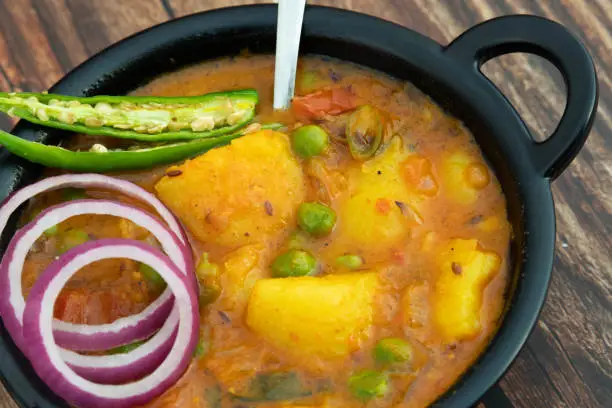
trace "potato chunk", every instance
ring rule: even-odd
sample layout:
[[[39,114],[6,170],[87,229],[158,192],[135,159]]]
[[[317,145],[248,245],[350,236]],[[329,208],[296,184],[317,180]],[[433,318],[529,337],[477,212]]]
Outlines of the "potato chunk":
[[[438,189],[438,185],[434,174],[431,162],[428,158],[417,154],[415,154],[410,156],[402,163],[404,179],[412,190],[418,193],[427,196],[436,196]]]
[[[441,168],[441,172],[443,183],[445,193],[453,200],[458,203],[464,205],[469,205],[475,202],[478,197],[479,190],[485,187],[489,182],[490,178],[489,171],[485,164],[463,152],[455,152],[443,160]]]
[[[384,152],[373,159],[366,162],[351,173],[349,193],[341,202],[339,208],[339,222],[332,246],[340,248],[344,251],[355,249],[375,257],[383,251],[387,251],[407,237],[410,231],[410,227],[419,222],[418,205],[421,199],[417,194],[410,193],[401,174],[401,163],[409,154],[403,150],[400,138],[394,138]]]
[[[305,184],[301,166],[291,152],[288,137],[280,132],[262,131],[233,140],[230,145],[212,150],[177,167],[181,174],[174,177],[165,176],[155,186],[158,196],[180,219],[197,239],[230,247],[238,247],[251,242],[258,242],[282,230],[285,225],[293,221],[298,205],[304,200]]]
[[[377,274],[372,272],[337,275],[330,275],[323,277],[303,277],[259,280],[255,285],[247,308],[247,325],[270,343],[298,358],[336,358],[343,357],[359,347],[361,342],[368,336],[373,317],[373,300],[377,289],[378,281]]]
[[[265,250],[259,245],[252,244],[242,247],[228,254],[223,263],[223,267],[221,273],[221,279],[223,290],[222,303],[225,308],[236,310],[238,308],[244,309],[248,300],[251,291],[256,281],[265,276],[264,270],[260,266],[260,255]]]
[[[376,198],[367,192],[363,192],[350,198],[342,208],[342,230],[352,242],[358,243],[360,247],[375,250],[379,248],[386,249],[400,242],[409,232],[408,226],[400,210],[393,201],[386,198]]]
[[[499,269],[501,261],[500,257],[495,253],[479,250],[477,240],[454,239],[441,256],[441,272],[436,283],[433,299],[434,311],[434,318],[436,325],[447,341],[455,341],[476,336],[481,330],[480,310],[482,305],[482,297],[484,289]]]

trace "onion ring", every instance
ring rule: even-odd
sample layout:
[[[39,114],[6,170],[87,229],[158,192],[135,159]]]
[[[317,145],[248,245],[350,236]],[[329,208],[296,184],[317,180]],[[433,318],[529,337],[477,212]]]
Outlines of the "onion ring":
[[[118,384],[136,380],[153,371],[163,360],[170,351],[176,336],[176,325],[178,321],[178,310],[173,308],[171,314],[159,331],[147,341],[147,347],[138,347],[128,352],[114,355],[91,356],[79,354],[65,349],[60,350],[61,357],[75,373],[93,382],[104,384]]]
[[[91,241],[71,249],[50,265],[36,282],[31,290],[24,314],[24,343],[30,356],[35,356],[31,362],[37,374],[54,392],[67,401],[78,406],[120,408],[143,404],[162,393],[174,384],[186,369],[190,361],[198,339],[198,299],[189,278],[180,271],[169,258],[154,248],[136,241],[120,239],[104,239],[96,241]],[[137,381],[120,385],[105,385],[93,383],[76,374],[62,359],[59,348],[55,343],[53,333],[53,305],[63,287],[72,275],[86,265],[96,261],[110,258],[126,258],[147,264],[158,272],[172,290],[179,316],[179,323],[175,341],[171,350],[164,360],[152,373]],[[147,347],[147,342],[139,347]]]
[[[170,211],[157,197],[140,187],[128,181],[93,173],[87,173],[85,174],[68,174],[46,178],[42,180],[24,187],[16,191],[7,197],[0,205],[0,235],[3,233],[10,217],[17,209],[21,205],[38,194],[45,192],[68,187],[75,187],[79,188],[90,187],[95,187],[119,192],[133,198],[138,199],[148,204],[156,211],[172,232],[174,232],[183,245],[188,246],[189,244],[185,232],[176,218]]]
[[[0,307],[4,323],[16,344],[21,348],[22,339],[22,323],[25,301],[22,294],[21,275],[26,256],[32,245],[44,231],[68,218],[82,214],[101,214],[127,218],[138,225],[149,230],[158,240],[169,257],[186,277],[190,278],[192,268],[190,255],[174,234],[153,216],[144,211],[126,204],[107,200],[75,200],[51,207],[40,213],[36,219],[17,232],[6,250],[0,270]],[[57,343],[63,347],[85,351],[105,350],[148,338],[160,327],[169,315],[173,301],[171,291],[167,288],[158,298],[139,314],[121,318],[110,324],[96,325],[75,324],[54,320],[54,332]],[[193,279],[187,279],[192,282],[190,287],[194,288]]]

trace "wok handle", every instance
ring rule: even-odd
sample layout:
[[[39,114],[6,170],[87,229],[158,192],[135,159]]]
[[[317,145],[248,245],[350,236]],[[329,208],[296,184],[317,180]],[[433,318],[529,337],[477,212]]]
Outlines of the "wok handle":
[[[553,179],[560,175],[579,152],[586,140],[594,120],[598,98],[598,89],[596,71],[591,57],[581,42],[562,25],[544,18],[526,15],[512,15],[493,19],[479,24],[468,30],[456,39],[445,49],[445,53],[460,63],[469,65],[481,75],[480,68],[486,61],[504,54],[519,52],[535,54],[550,61],[563,75],[567,91],[567,103],[565,111],[557,127],[548,139],[538,143],[532,138],[523,138],[522,142],[528,144],[528,152],[535,167],[542,176]]]

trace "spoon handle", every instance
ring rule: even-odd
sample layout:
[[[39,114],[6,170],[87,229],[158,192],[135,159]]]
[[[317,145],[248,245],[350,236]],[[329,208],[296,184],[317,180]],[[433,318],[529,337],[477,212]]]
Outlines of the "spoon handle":
[[[277,26],[274,93],[274,101],[273,105],[274,109],[288,109],[294,94],[298,54],[304,11],[306,0],[279,0]]]

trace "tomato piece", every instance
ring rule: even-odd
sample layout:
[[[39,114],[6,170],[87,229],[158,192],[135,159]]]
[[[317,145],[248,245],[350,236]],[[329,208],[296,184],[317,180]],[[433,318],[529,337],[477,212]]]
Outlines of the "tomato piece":
[[[391,204],[389,200],[383,198],[379,198],[376,202],[376,208],[381,214],[386,215],[391,211]]]
[[[137,312],[143,307],[139,306],[135,306],[134,301],[127,296],[121,296],[121,292],[115,288],[112,292],[104,291],[92,290],[88,288],[65,288],[60,294],[54,306],[54,317],[60,320],[77,324],[103,324],[110,323],[119,318],[127,316]]]
[[[425,157],[418,155],[412,155],[405,160],[403,164],[403,174],[404,178],[411,188],[415,189],[419,193],[429,196],[434,196],[438,190],[438,186],[434,176],[431,161]]]
[[[294,98],[292,102],[292,107],[296,116],[301,119],[318,119],[322,118],[326,115],[337,115],[344,112],[355,109],[357,105],[356,97],[348,88],[340,87],[318,91],[304,96]]]
[[[85,290],[76,290],[64,289],[58,297],[54,306],[54,317],[67,322],[80,324],[84,322],[86,308],[88,303],[89,293]]]

